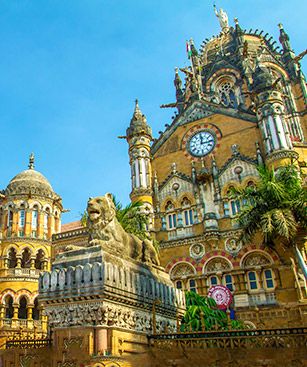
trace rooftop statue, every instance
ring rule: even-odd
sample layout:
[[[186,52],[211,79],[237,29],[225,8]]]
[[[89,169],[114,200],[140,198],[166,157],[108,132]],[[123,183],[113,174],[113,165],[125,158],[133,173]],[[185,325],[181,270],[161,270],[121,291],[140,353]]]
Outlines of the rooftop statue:
[[[112,194],[108,193],[104,196],[89,199],[87,207],[88,217],[88,224],[90,239],[89,246],[101,245],[104,250],[109,253],[119,257],[128,259],[131,258],[149,264],[159,265],[159,261],[157,252],[151,240],[143,240],[132,234],[126,232],[116,218],[116,212]]]
[[[220,25],[222,29],[222,31],[225,31],[229,29],[228,19],[228,15],[227,14],[222,8],[220,8],[219,12],[214,4],[214,10],[217,17],[219,21]]]

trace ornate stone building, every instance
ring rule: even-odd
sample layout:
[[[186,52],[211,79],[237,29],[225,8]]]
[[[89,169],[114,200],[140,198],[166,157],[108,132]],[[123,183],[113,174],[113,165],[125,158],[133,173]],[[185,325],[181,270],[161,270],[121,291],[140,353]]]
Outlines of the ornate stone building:
[[[47,332],[46,318],[44,317],[38,304],[38,280],[40,272],[50,270],[51,248],[52,234],[61,231],[61,214],[63,209],[60,196],[56,194],[47,179],[39,172],[34,169],[34,157],[32,153],[28,169],[16,175],[9,183],[6,189],[1,192],[0,205],[0,236],[1,240],[0,265],[0,339],[2,344],[9,337],[14,337],[15,333],[26,336],[34,333],[41,335]]]
[[[243,319],[251,320],[254,325],[275,326],[287,323],[290,317],[300,322],[300,315],[306,315],[306,281],[290,258],[295,256],[289,251],[278,245],[274,250],[266,249],[260,235],[251,243],[243,245],[239,240],[240,232],[235,217],[245,203],[229,198],[231,188],[242,188],[256,183],[258,178],[257,165],[264,163],[274,169],[291,162],[297,165],[304,179],[307,173],[306,114],[307,91],[305,79],[299,62],[305,53],[294,55],[286,29],[279,23],[281,49],[265,31],[244,31],[236,18],[234,26],[229,26],[226,12],[215,10],[221,26],[220,33],[203,42],[198,52],[192,39],[186,44],[191,67],[176,69],[174,82],[177,101],[160,107],[177,109],[173,118],[157,138],[153,139],[151,129],[137,102],[126,136],[129,147],[132,186],[131,199],[143,201],[150,215],[150,231],[160,243],[160,253],[162,264],[169,273],[178,289],[193,289],[205,295],[212,285],[225,284],[234,294],[234,306]],[[289,315],[289,306],[294,311]]]

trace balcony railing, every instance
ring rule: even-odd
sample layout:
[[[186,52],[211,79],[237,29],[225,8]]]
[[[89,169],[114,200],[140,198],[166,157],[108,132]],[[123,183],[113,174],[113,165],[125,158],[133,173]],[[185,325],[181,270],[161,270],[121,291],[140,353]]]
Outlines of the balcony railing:
[[[188,347],[202,349],[216,348],[229,349],[241,348],[245,349],[264,348],[279,348],[283,349],[288,348],[306,348],[307,340],[307,328],[303,327],[299,328],[271,329],[257,330],[239,330],[229,331],[207,332],[196,332],[172,334],[166,334],[152,335],[148,336],[149,346],[156,347],[160,349],[175,350]]]
[[[19,328],[28,329],[33,329],[33,327],[40,329],[42,327],[42,323],[41,320],[37,320],[17,319],[9,319],[7,318],[2,320],[3,326],[15,329],[21,329]]]
[[[5,276],[24,277],[26,276],[27,277],[39,278],[39,276],[42,271],[42,270],[37,269],[23,268],[10,268],[5,270]]]
[[[41,348],[50,346],[52,342],[52,340],[50,339],[26,339],[22,340],[10,340],[6,342],[6,349],[14,349],[12,348],[24,349]]]
[[[277,304],[275,293],[258,293],[260,294],[255,294],[249,295],[249,302],[250,306],[265,305]]]
[[[168,231],[168,240],[173,240],[182,238],[189,237],[194,235],[193,228],[191,227],[181,227],[170,231]]]

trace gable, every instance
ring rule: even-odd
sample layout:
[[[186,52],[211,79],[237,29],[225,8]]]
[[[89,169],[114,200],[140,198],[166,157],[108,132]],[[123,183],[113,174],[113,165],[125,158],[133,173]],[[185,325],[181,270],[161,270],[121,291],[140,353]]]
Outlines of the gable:
[[[216,114],[225,115],[223,116],[238,118],[247,121],[256,123],[257,121],[256,116],[253,114],[236,110],[231,108],[228,108],[203,100],[199,101],[195,101],[188,106],[180,115],[177,115],[172,124],[167,126],[165,131],[161,133],[159,138],[155,140],[151,148],[152,154],[155,154],[162,146],[166,141],[170,139],[179,126],[180,126],[203,119],[209,116]]]

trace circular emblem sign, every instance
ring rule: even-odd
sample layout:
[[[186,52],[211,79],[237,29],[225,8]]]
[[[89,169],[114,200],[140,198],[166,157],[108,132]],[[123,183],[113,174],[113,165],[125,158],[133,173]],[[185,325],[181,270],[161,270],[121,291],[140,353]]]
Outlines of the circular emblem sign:
[[[230,291],[227,287],[220,285],[215,285],[217,286],[213,286],[209,289],[208,296],[212,298],[216,301],[218,308],[223,309],[227,309],[230,305],[232,301],[232,295]]]

